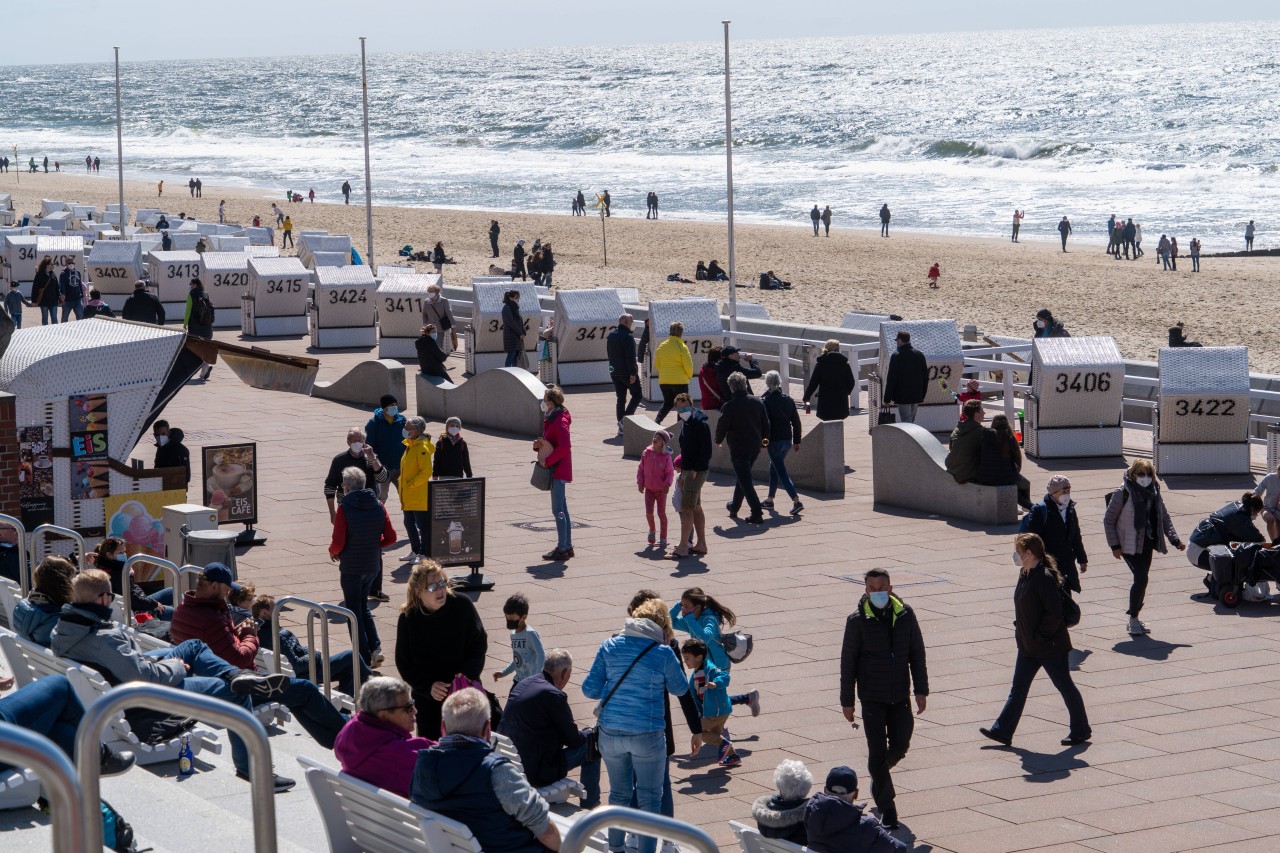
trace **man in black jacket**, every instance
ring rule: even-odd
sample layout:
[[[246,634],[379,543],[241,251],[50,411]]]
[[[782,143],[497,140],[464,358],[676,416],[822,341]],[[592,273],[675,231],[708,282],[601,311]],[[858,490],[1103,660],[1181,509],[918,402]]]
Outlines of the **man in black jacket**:
[[[176,428],[169,428],[166,421],[165,441],[162,445],[157,434],[157,448],[155,456],[155,468],[179,467],[183,468],[185,473],[185,483],[189,486],[191,471],[189,449],[182,443],[185,436],[183,430]]]
[[[762,506],[754,488],[751,469],[765,442],[769,429],[769,419],[764,404],[751,394],[747,380],[741,372],[733,371],[727,378],[726,386],[731,396],[722,404],[715,434],[716,445],[721,446],[728,440],[731,463],[736,477],[733,497],[726,507],[731,518],[737,519],[744,496],[752,513],[746,520],[749,524],[763,524]]]
[[[889,574],[885,569],[870,569],[865,576],[866,593],[860,600],[856,611],[847,618],[841,658],[840,701],[845,718],[855,726],[855,695],[862,700],[862,718],[868,745],[868,759],[872,795],[880,811],[883,825],[891,831],[898,827],[894,788],[889,771],[907,754],[914,725],[909,699],[913,692],[918,713],[924,713],[929,690],[923,638],[913,610],[893,594]]]
[[[332,459],[323,487],[324,494],[332,522],[336,521],[336,501],[343,484],[343,471],[348,467],[356,467],[363,470],[368,484],[385,482],[389,476],[387,470],[372,448],[365,443],[365,433],[360,427],[353,427],[347,433],[348,450],[339,454]]]
[[[914,423],[918,406],[926,396],[929,377],[928,365],[924,354],[914,349],[910,342],[910,332],[901,329],[896,336],[897,353],[891,355],[883,390],[883,405],[888,406],[896,404],[898,409],[898,421],[904,423]]]
[[[740,372],[747,381],[747,394],[755,394],[748,380],[762,378],[763,372],[752,354],[740,351],[737,347],[730,345],[722,348],[720,360],[716,363],[716,373],[718,386],[721,390],[722,397],[727,398],[728,378],[731,373]]]
[[[161,325],[165,324],[165,313],[162,304],[157,297],[150,293],[145,280],[139,280],[135,282],[133,294],[127,298],[122,310],[122,319]]]
[[[708,418],[702,410],[694,408],[689,393],[679,393],[674,400],[675,410],[681,426],[678,438],[680,446],[680,474],[675,485],[680,491],[681,536],[669,559],[681,559],[693,553],[706,554],[705,515],[700,500],[701,490],[707,479],[712,452],[712,439]],[[690,536],[696,531],[696,542],[690,548]]]
[[[622,421],[625,416],[634,414],[641,402],[641,387],[638,376],[636,343],[633,332],[633,317],[628,312],[619,316],[617,328],[606,337],[606,344],[609,369],[616,395],[616,419],[618,423],[618,435],[622,434]],[[631,402],[626,401],[629,392]]]
[[[437,328],[433,325],[426,325],[421,328],[421,336],[416,340],[415,345],[419,362],[420,373],[426,376],[433,376],[452,381],[445,366],[448,355],[441,348],[435,339]]]
[[[497,731],[512,740],[519,754],[529,783],[536,789],[552,785],[566,778],[569,769],[581,767],[581,786],[586,791],[581,801],[582,808],[590,809],[600,805],[600,760],[587,761],[586,737],[591,729],[578,730],[564,690],[572,675],[573,663],[570,653],[563,649],[554,649],[547,653],[542,673],[520,680],[512,689]]]

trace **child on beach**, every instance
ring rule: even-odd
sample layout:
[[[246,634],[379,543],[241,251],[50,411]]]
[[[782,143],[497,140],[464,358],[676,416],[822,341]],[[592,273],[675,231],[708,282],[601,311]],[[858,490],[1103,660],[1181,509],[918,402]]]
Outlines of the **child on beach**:
[[[722,626],[733,628],[736,624],[736,614],[697,586],[684,590],[680,602],[672,606],[670,613],[673,629],[685,631],[706,645],[712,663],[718,668],[728,672],[733,664],[724,647],[722,636]],[[753,717],[760,714],[759,695],[757,689],[748,692],[730,697],[730,705],[748,705]]]
[[[927,274],[929,285],[931,289],[938,289],[938,280],[940,276],[940,265],[936,261],[930,268]]]
[[[978,379],[969,379],[965,384],[965,390],[956,397],[961,410],[966,402],[970,400],[982,400]]]
[[[741,762],[724,727],[731,713],[727,692],[730,676],[729,672],[720,669],[708,661],[708,649],[706,644],[694,637],[683,643],[681,649],[684,665],[690,669],[689,682],[689,692],[693,697],[701,718],[701,733],[692,737],[690,757],[696,756],[702,745],[719,745],[718,765],[722,767],[729,768],[740,766]]]
[[[545,654],[538,632],[527,624],[529,609],[529,602],[523,594],[514,594],[508,598],[503,607],[506,626],[511,632],[511,640],[513,659],[503,670],[493,673],[495,681],[515,672],[514,683],[519,683],[523,679],[542,672],[545,662]]]
[[[653,545],[657,537],[659,547],[665,548],[667,544],[668,523],[666,509],[666,496],[674,480],[674,469],[671,454],[667,451],[671,435],[664,430],[657,430],[650,445],[643,452],[636,474],[638,489],[645,497],[645,510],[648,527],[648,544]],[[655,504],[660,525],[660,536],[655,537],[654,513]]]

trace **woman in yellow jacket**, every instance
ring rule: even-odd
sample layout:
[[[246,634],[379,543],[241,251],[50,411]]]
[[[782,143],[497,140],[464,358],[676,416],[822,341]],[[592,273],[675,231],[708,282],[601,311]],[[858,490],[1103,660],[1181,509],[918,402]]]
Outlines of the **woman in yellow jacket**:
[[[428,484],[432,476],[432,458],[436,446],[425,436],[426,422],[423,417],[410,417],[405,421],[404,440],[405,450],[401,460],[398,488],[412,553],[425,558],[429,550]]]
[[[682,339],[684,328],[681,322],[673,322],[669,328],[669,337],[656,348],[653,355],[653,363],[658,375],[659,385],[663,398],[663,402],[655,420],[660,424],[673,407],[675,398],[679,393],[689,393],[689,383],[693,374],[693,365],[690,351]]]

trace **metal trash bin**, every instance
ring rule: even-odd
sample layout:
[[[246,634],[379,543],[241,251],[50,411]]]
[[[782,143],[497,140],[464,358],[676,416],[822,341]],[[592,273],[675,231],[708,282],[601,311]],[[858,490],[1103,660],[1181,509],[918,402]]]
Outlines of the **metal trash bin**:
[[[212,562],[221,562],[230,569],[233,578],[238,578],[235,549],[238,532],[227,530],[211,530],[189,531],[184,524],[181,530],[183,538],[183,563],[203,567]]]

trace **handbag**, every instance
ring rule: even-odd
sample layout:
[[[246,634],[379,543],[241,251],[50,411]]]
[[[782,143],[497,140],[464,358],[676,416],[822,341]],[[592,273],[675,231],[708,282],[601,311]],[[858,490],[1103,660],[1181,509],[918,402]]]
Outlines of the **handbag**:
[[[888,405],[882,405],[879,410],[877,424],[891,424],[896,423],[897,419],[896,414]]]
[[[454,325],[453,321],[447,310],[440,318],[440,330],[444,331],[448,331],[452,329]]]
[[[599,732],[598,727],[590,727],[584,731],[585,753],[585,763],[591,763],[598,762],[601,758],[601,754],[599,748]]]
[[[1061,597],[1063,618],[1067,627],[1075,627],[1080,623],[1082,615],[1080,605],[1071,598],[1065,586],[1060,586],[1059,589]]]
[[[456,330],[450,330],[451,340],[451,349],[456,352],[459,348],[458,337]]]
[[[553,477],[554,471],[556,466],[544,466],[535,461],[530,481],[532,486],[537,489],[543,491],[550,491],[552,487]]]
[[[491,729],[496,731],[501,721],[503,711],[500,703],[496,696],[485,689],[480,681],[472,679],[462,674],[457,674],[450,684],[450,694],[469,687],[476,689],[485,694],[489,700],[491,716],[490,723]],[[442,721],[441,734],[445,734]]]
[[[518,352],[515,366],[520,369],[529,370],[529,360],[527,351],[522,348]]]
[[[739,630],[726,635],[721,638],[721,643],[729,659],[735,663],[740,663],[749,657],[753,649],[753,639],[751,634]]]
[[[609,692],[596,706],[593,710],[593,715],[598,718],[605,707],[633,669],[638,662],[654,648],[659,645],[658,641],[651,641],[651,644],[642,651],[631,663],[624,672],[622,676]]]

